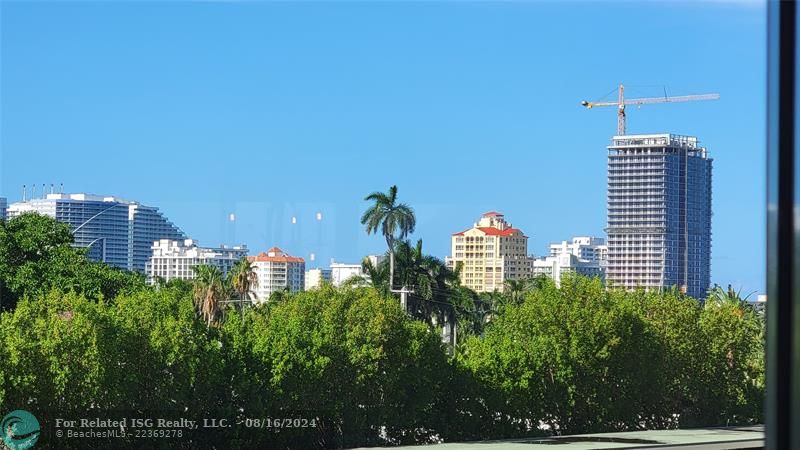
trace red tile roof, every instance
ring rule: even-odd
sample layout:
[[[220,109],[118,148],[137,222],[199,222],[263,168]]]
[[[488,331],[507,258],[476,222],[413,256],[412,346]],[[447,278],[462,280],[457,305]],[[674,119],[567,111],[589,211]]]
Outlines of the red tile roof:
[[[256,256],[248,256],[247,259],[251,262],[272,262],[295,263],[304,263],[304,259],[300,257],[294,257],[286,254],[280,249],[276,247],[273,247],[266,252],[262,252]],[[271,257],[270,254],[276,255]]]
[[[512,228],[508,228],[504,230],[501,230],[497,228],[491,227],[479,227],[478,229],[484,232],[485,234],[495,236],[509,236],[516,233],[521,233],[521,229]]]
[[[504,214],[494,211],[490,211],[485,213],[481,216],[486,217],[504,217]]]
[[[515,228],[509,228],[502,230],[492,227],[478,227],[478,229],[487,235],[494,236],[510,236],[518,232],[518,233],[522,234],[522,230]],[[453,233],[452,236],[463,236],[465,232],[470,230],[466,230],[458,233]],[[526,238],[527,236],[522,235]]]

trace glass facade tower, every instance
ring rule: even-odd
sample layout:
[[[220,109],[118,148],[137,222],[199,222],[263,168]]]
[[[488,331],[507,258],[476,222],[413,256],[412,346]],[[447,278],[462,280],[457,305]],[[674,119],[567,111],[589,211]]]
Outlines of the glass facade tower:
[[[101,261],[120,268],[133,271],[144,272],[145,266],[151,255],[153,242],[163,239],[182,240],[186,238],[182,231],[173,224],[156,208],[110,196],[100,196],[85,194],[47,194],[45,198],[32,199],[11,204],[8,209],[9,218],[27,212],[35,212],[52,217],[61,222],[69,224],[73,232],[75,246],[87,248],[87,256],[94,261]]]
[[[699,299],[704,298],[710,284],[712,159],[708,157],[706,149],[698,146],[697,138],[670,134],[614,136],[608,150],[608,256],[607,279],[609,285],[630,289],[661,289],[676,286],[689,295]]]

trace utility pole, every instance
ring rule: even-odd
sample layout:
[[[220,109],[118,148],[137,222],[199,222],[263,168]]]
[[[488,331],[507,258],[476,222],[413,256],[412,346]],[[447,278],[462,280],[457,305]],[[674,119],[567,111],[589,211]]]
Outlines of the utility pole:
[[[390,292],[400,294],[400,305],[402,310],[408,315],[408,308],[407,304],[408,294],[412,294],[415,292],[404,285],[401,289],[394,289],[394,243],[393,238],[390,244],[390,278],[389,282]]]
[[[404,312],[408,314],[408,303],[407,305],[408,294],[412,294],[415,292],[412,290],[407,288],[407,286],[404,286],[400,289],[391,289],[391,292],[400,294],[400,304],[401,308]]]

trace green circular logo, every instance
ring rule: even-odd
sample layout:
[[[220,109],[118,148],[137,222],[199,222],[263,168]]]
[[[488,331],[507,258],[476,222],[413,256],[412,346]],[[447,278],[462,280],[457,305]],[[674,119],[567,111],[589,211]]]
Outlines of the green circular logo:
[[[9,413],[2,419],[0,431],[4,443],[12,450],[22,450],[30,448],[36,443],[40,435],[40,424],[34,415],[27,411],[23,410],[16,410]]]

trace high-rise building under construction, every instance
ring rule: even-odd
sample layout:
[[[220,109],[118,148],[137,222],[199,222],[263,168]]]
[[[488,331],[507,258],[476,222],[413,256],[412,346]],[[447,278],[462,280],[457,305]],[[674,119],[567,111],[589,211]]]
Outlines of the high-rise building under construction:
[[[704,298],[710,284],[712,161],[705,148],[698,146],[697,138],[670,134],[616,135],[608,149],[608,250],[607,281],[609,285],[628,289],[643,288],[653,290],[675,286],[694,298]]]

